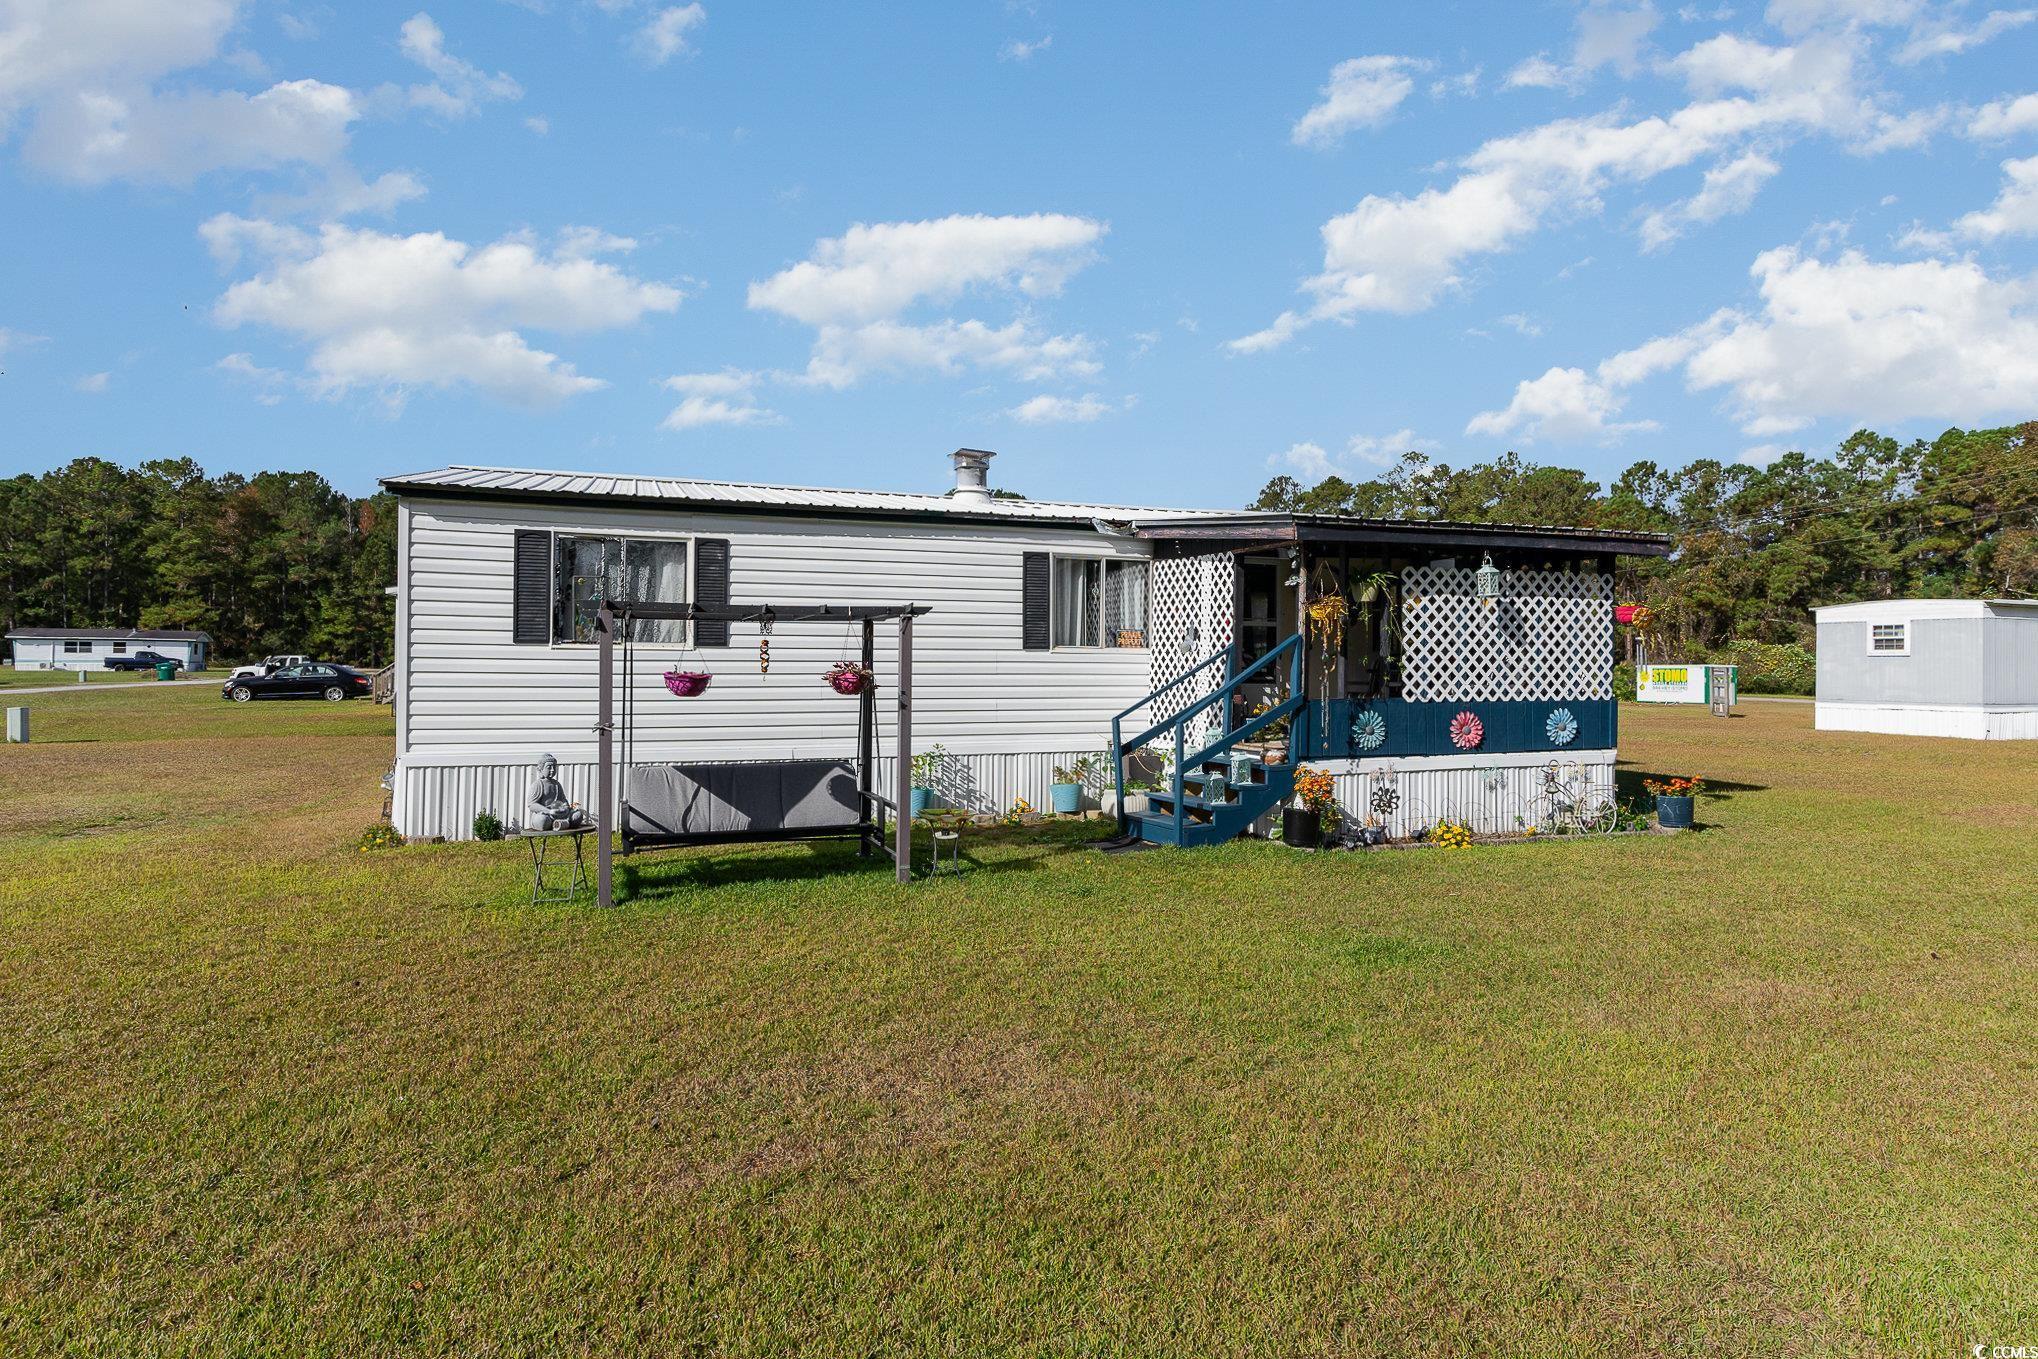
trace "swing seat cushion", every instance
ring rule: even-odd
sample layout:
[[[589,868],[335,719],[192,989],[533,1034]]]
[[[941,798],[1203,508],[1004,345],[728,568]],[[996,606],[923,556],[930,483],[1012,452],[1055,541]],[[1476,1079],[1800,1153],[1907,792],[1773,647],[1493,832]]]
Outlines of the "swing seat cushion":
[[[629,775],[629,800],[621,829],[627,842],[677,841],[696,836],[727,837],[855,830],[861,815],[854,765],[845,761],[807,760],[634,766]]]

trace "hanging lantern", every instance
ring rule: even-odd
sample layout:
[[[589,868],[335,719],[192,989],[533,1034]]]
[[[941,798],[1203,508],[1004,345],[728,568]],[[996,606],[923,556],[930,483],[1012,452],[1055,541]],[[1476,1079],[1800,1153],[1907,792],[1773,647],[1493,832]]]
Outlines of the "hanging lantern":
[[[1475,575],[1477,596],[1480,600],[1490,602],[1499,599],[1502,593],[1502,572],[1493,564],[1490,553],[1486,553]]]

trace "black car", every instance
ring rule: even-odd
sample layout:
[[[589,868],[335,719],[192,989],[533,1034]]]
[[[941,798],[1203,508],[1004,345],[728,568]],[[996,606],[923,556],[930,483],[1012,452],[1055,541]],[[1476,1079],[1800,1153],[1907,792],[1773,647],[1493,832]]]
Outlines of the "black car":
[[[335,702],[350,698],[370,695],[372,688],[371,677],[349,667],[333,663],[310,662],[279,669],[265,676],[243,676],[229,680],[222,688],[222,697],[237,702],[246,702],[259,698],[320,698]]]
[[[169,664],[179,669],[183,669],[183,661],[146,650],[127,655],[107,656],[103,662],[104,667],[111,670],[139,670],[152,669],[159,664]]]

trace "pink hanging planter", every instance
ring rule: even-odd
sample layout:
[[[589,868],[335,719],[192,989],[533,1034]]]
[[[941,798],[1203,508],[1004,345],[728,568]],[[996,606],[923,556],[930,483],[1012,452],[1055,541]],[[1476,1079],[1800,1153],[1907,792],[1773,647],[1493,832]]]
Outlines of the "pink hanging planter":
[[[838,662],[825,673],[824,680],[837,694],[847,697],[860,695],[877,688],[874,673],[867,667],[855,661],[844,660]]]
[[[1458,749],[1468,751],[1478,748],[1483,742],[1484,730],[1482,721],[1470,710],[1465,710],[1454,716],[1449,727],[1450,740]]]
[[[663,676],[667,689],[676,697],[696,697],[708,690],[712,677],[710,672],[688,672],[675,669],[666,671]]]

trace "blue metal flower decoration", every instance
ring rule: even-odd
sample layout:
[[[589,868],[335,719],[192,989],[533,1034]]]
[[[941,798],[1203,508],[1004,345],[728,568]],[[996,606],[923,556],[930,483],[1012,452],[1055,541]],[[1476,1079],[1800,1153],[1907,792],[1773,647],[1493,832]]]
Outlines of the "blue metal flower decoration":
[[[1384,744],[1387,734],[1386,723],[1383,714],[1372,710],[1364,710],[1353,720],[1350,738],[1359,749],[1375,750]]]
[[[1570,709],[1560,707],[1550,713],[1546,723],[1546,734],[1551,743],[1557,746],[1567,746],[1575,740],[1579,732],[1579,722]]]

